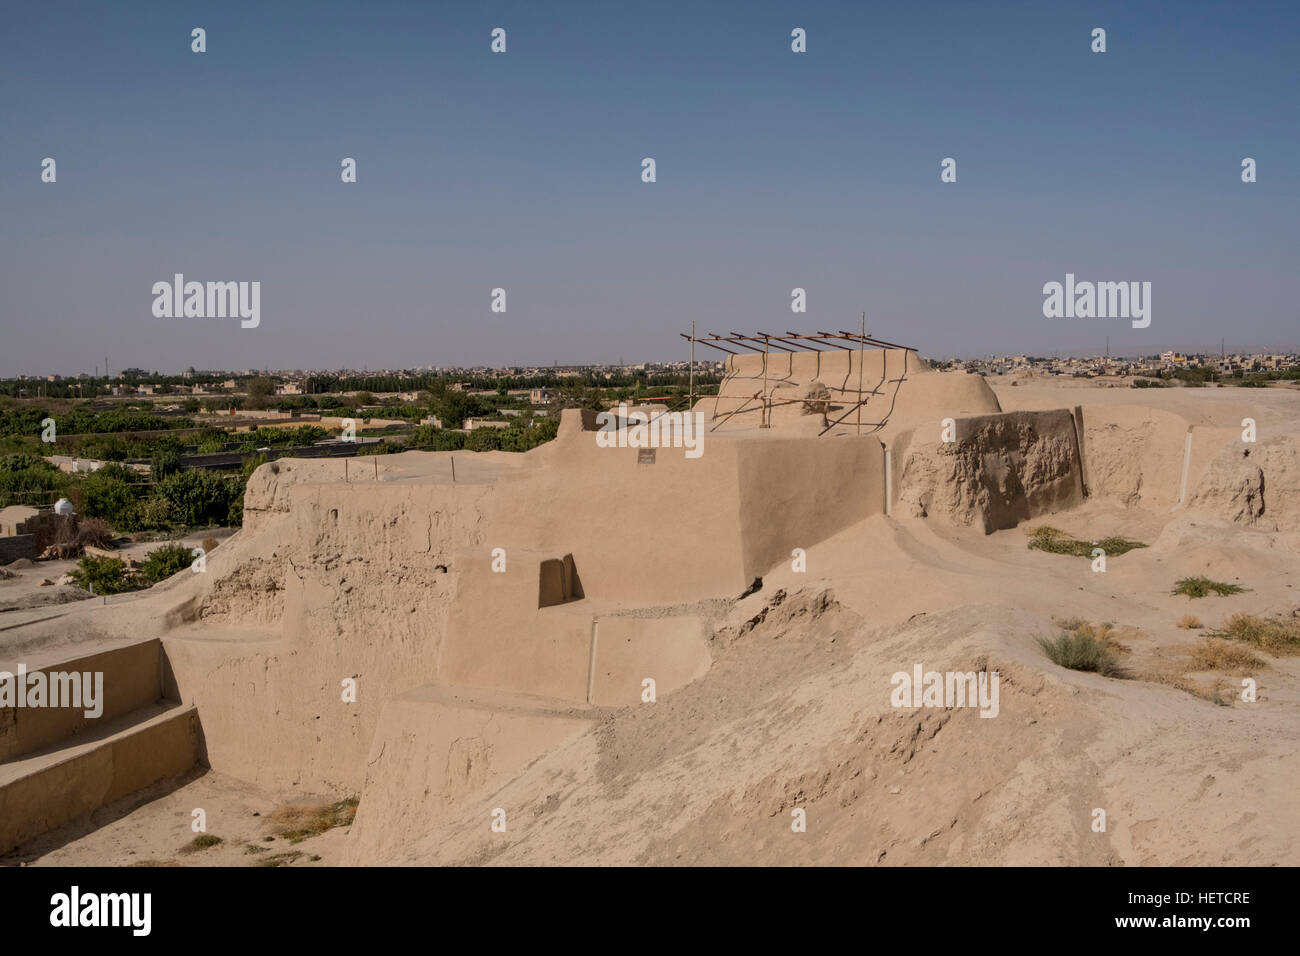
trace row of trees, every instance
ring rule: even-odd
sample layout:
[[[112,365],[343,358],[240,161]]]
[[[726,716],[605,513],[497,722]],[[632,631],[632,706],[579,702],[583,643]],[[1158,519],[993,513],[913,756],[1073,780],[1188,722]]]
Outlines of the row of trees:
[[[454,451],[463,449],[471,451],[494,451],[524,452],[553,439],[558,431],[558,419],[544,419],[535,421],[532,427],[513,423],[505,429],[479,428],[467,433],[426,425],[417,427],[409,439],[409,447],[441,451]]]

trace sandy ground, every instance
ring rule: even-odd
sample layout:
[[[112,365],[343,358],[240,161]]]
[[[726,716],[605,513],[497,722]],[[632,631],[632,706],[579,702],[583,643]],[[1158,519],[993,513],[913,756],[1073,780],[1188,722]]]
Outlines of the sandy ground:
[[[73,866],[323,866],[338,864],[349,827],[338,827],[297,842],[275,835],[274,811],[284,807],[311,806],[329,802],[329,798],[286,793],[268,794],[221,773],[204,769],[177,780],[161,783],[101,809],[88,819],[52,831],[0,859],[0,865]],[[218,845],[195,850],[191,845],[197,834],[193,829],[196,808],[204,810],[205,834],[222,839]]]

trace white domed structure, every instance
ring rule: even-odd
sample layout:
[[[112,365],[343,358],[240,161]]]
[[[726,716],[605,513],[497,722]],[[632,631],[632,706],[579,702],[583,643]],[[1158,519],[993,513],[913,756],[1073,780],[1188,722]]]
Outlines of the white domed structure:
[[[61,498],[54,504],[54,510],[56,514],[63,515],[71,515],[75,512],[72,503],[66,498]]]

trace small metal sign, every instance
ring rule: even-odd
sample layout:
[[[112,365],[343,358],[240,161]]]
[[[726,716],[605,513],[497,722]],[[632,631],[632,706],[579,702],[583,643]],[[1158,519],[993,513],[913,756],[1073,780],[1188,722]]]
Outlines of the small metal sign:
[[[656,460],[656,449],[652,448],[643,448],[638,450],[637,464],[654,464]]]

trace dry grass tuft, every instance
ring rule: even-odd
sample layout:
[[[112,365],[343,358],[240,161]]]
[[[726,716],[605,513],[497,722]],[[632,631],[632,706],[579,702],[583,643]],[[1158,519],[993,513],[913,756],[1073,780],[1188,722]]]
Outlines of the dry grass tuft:
[[[1235,614],[1228,618],[1222,627],[1212,633],[1214,637],[1243,642],[1274,655],[1300,655],[1300,620],[1279,618],[1270,619],[1248,614]]]
[[[275,834],[288,840],[292,845],[340,826],[347,826],[352,824],[360,798],[352,797],[332,804],[309,804],[293,805],[277,809],[269,817]]]
[[[1265,666],[1265,662],[1246,648],[1223,639],[1208,637],[1190,650],[1191,659],[1197,669],[1246,676]]]

